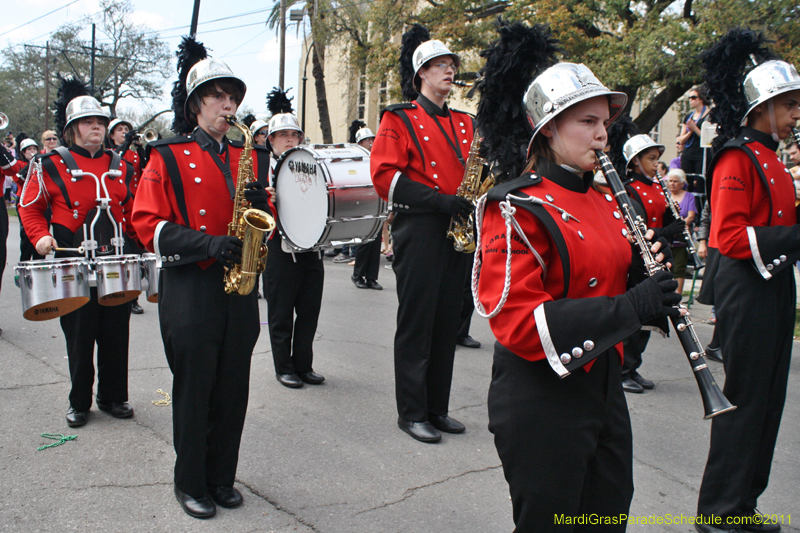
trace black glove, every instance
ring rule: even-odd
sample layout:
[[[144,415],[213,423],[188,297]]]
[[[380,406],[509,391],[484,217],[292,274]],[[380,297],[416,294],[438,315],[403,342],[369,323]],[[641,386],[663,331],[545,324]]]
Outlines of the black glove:
[[[661,264],[674,264],[673,256],[670,245],[666,238],[662,237],[655,242],[660,242],[661,246],[659,251],[654,255],[663,254],[664,258]],[[655,244],[651,242],[650,245]]]
[[[474,207],[471,202],[462,197],[455,195],[450,195],[438,194],[434,206],[437,211],[443,212],[448,214],[452,217],[458,216],[464,219],[467,219],[474,209]]]
[[[215,259],[221,263],[226,267],[230,268],[232,263],[239,264],[241,263],[242,248],[243,244],[239,238],[226,235],[221,236],[208,236],[207,254],[211,258]]]
[[[0,142],[0,166],[8,166],[14,163],[15,159],[9,150]]]
[[[130,144],[138,133],[138,130],[134,129],[128,131],[125,135],[124,139],[124,143]]]
[[[680,310],[674,306],[680,303],[682,296],[675,292],[678,286],[671,273],[667,271],[659,271],[628,290],[625,294],[629,299],[641,323],[644,324],[665,316],[680,317]]]
[[[261,210],[271,214],[268,203],[268,195],[263,184],[257,181],[251,181],[246,184],[244,194],[246,199],[250,204],[251,208]]]
[[[663,228],[660,228],[661,231],[657,232],[657,236],[666,238],[669,241],[675,240],[677,236],[681,235],[685,227],[685,222],[682,220],[675,220]]]

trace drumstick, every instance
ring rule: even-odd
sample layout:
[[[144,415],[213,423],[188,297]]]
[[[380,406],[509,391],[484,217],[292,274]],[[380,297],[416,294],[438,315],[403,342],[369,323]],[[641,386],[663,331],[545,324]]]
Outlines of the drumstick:
[[[54,251],[58,251],[71,252],[84,253],[86,249],[82,246],[81,246],[77,248],[68,248],[52,247],[50,248]]]

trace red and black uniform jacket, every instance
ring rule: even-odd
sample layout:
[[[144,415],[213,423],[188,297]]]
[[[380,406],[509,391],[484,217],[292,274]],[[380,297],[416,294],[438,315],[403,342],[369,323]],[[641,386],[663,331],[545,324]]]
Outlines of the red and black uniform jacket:
[[[724,256],[742,260],[752,260],[755,267],[765,279],[770,279],[772,274],[795,263],[800,257],[800,228],[796,225],[798,219],[795,206],[795,192],[791,174],[776,153],[778,145],[769,135],[751,128],[744,128],[739,137],[725,144],[712,161],[712,181],[709,187],[712,217],[708,246],[717,248]]]
[[[18,185],[17,193],[19,196],[22,192],[25,181],[25,174],[27,171],[28,163],[15,158],[14,163],[0,167],[0,175],[12,177],[13,181]]]
[[[130,182],[127,184],[132,195],[135,196],[137,191],[142,172],[142,162],[143,158],[138,149],[128,149],[122,156],[122,158],[129,162],[133,168],[133,173]]]
[[[97,183],[91,176],[73,177],[68,171],[68,162],[59,151],[52,151],[41,156],[43,187],[42,191],[37,176],[32,176],[20,204],[19,212],[25,231],[32,243],[36,244],[42,237],[50,235],[49,225],[53,224],[53,236],[60,246],[70,247],[83,240],[82,225],[91,223],[90,212],[98,206]],[[111,213],[117,224],[122,223],[124,232],[130,236],[135,236],[131,222],[132,199],[125,182],[132,169],[127,162],[120,160],[118,166],[122,173],[119,177],[108,177],[104,180],[111,200]],[[66,153],[74,159],[74,163],[80,170],[93,174],[99,179],[108,171],[112,163],[113,152],[100,150],[93,155],[83,148],[72,145]],[[45,213],[49,207],[53,213],[49,223]],[[101,196],[104,190],[100,187]]]
[[[464,167],[473,138],[474,129],[471,116],[463,112],[449,109],[446,104],[441,109],[421,94],[414,102],[389,106],[382,113],[380,124],[370,155],[370,164],[372,179],[379,196],[387,201],[392,211],[413,213],[432,211],[432,200],[435,194],[455,194],[463,179]]]
[[[148,144],[148,161],[139,184],[133,211],[133,223],[142,244],[160,258],[163,268],[197,262],[203,270],[216,261],[208,256],[206,235],[226,235],[233,216],[234,200],[242,144],[223,139],[222,145],[198,127],[191,134],[158,141]],[[269,151],[256,145],[252,152],[255,177],[269,170]],[[223,169],[229,170],[229,179]]]
[[[646,220],[646,224],[648,228],[659,228],[663,227],[673,220],[672,212],[668,209],[664,195],[661,186],[652,179],[635,172],[629,174],[631,181],[626,184],[626,190],[631,198],[639,203],[645,210],[647,215]]]
[[[478,288],[480,300],[488,312],[496,308],[503,292],[509,243],[506,237],[506,222],[498,202],[509,201],[516,208],[515,217],[532,248],[528,247],[521,235],[512,229],[510,248],[512,255],[510,292],[502,309],[489,323],[500,345],[523,358],[532,361],[545,359],[562,378],[582,365],[588,371],[594,358],[613,347],[623,362],[622,340],[640,329],[641,325],[630,301],[623,294],[627,288],[634,254],[624,232],[625,224],[613,198],[592,188],[592,172],[579,176],[547,160],[538,163],[536,173],[529,173],[490,190],[481,229],[480,251],[483,263]],[[516,198],[536,197],[535,203]]]

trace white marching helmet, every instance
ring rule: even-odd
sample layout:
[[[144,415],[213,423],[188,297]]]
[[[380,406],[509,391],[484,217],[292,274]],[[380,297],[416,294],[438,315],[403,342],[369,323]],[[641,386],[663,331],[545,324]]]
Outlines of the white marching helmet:
[[[33,139],[27,138],[23,140],[20,143],[19,151],[22,152],[31,146],[36,146],[38,149],[38,145]]]
[[[653,148],[658,148],[659,152],[659,157],[665,152],[665,146],[655,143],[649,135],[641,134],[632,136],[632,137],[626,141],[623,147],[623,154],[627,163],[630,163],[632,159],[646,150]]]
[[[220,59],[208,58],[198,62],[190,69],[186,79],[186,90],[187,94],[184,106],[184,112],[188,117],[188,103],[193,93],[198,87],[206,82],[217,79],[230,79],[235,81],[240,87],[243,97],[246,92],[246,85],[242,79],[235,75],[226,63]]]
[[[65,112],[66,118],[65,128],[78,119],[86,117],[95,116],[105,118],[107,123],[109,119],[108,111],[102,108],[99,102],[94,98],[90,96],[79,96],[74,98],[67,104]]]
[[[272,117],[269,122],[269,136],[276,132],[284,130],[292,130],[297,131],[303,134],[303,132],[299,125],[296,117],[290,113],[279,113]]]
[[[413,83],[415,88],[417,87],[417,75],[421,67],[427,62],[437,57],[448,55],[452,57],[455,63],[456,69],[460,68],[460,59],[458,55],[450,51],[443,42],[436,40],[429,40],[418,46],[414,52],[412,58],[412,64],[414,71],[414,79]]]
[[[375,138],[375,135],[369,128],[365,127],[358,130],[355,137],[356,143],[359,143],[364,140],[371,138]]]
[[[610,115],[609,124],[617,117],[627,102],[627,97],[625,93],[612,91],[605,87],[586,65],[563,62],[550,67],[534,79],[527,89],[523,99],[529,121],[534,130],[532,140],[543,126],[564,110],[577,103],[599,96],[608,96],[610,104]]]
[[[109,123],[108,128],[108,133],[110,136],[115,127],[122,124],[128,126],[129,130],[133,130],[134,128],[131,122],[119,118],[115,118]]]
[[[743,89],[749,107],[742,120],[740,125],[744,126],[749,114],[755,107],[780,94],[795,90],[800,90],[800,75],[794,66],[784,61],[778,60],[771,60],[760,64],[750,71],[745,78]]]
[[[252,135],[254,136],[261,130],[269,127],[268,123],[262,120],[255,120],[250,126],[250,130]]]

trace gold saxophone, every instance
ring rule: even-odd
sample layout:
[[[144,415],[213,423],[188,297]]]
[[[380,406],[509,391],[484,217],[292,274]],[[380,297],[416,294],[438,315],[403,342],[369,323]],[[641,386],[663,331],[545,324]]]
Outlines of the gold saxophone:
[[[489,177],[481,182],[483,168],[486,162],[479,154],[482,139],[476,131],[471,144],[467,161],[465,165],[465,173],[456,195],[465,198],[475,206],[479,198],[489,190],[494,184],[494,177]],[[473,213],[466,220],[459,216],[452,217],[447,235],[454,240],[454,247],[457,252],[472,253],[475,249]]]
[[[267,250],[263,236],[275,228],[275,222],[272,216],[261,210],[249,208],[249,203],[245,198],[245,184],[256,180],[253,171],[253,158],[251,154],[254,143],[250,129],[238,123],[235,116],[230,115],[225,118],[230,124],[242,132],[244,139],[244,146],[240,156],[232,222],[228,226],[228,235],[239,238],[243,242],[241,263],[226,269],[224,280],[226,293],[250,294],[255,287],[258,274],[264,270],[267,257]]]

